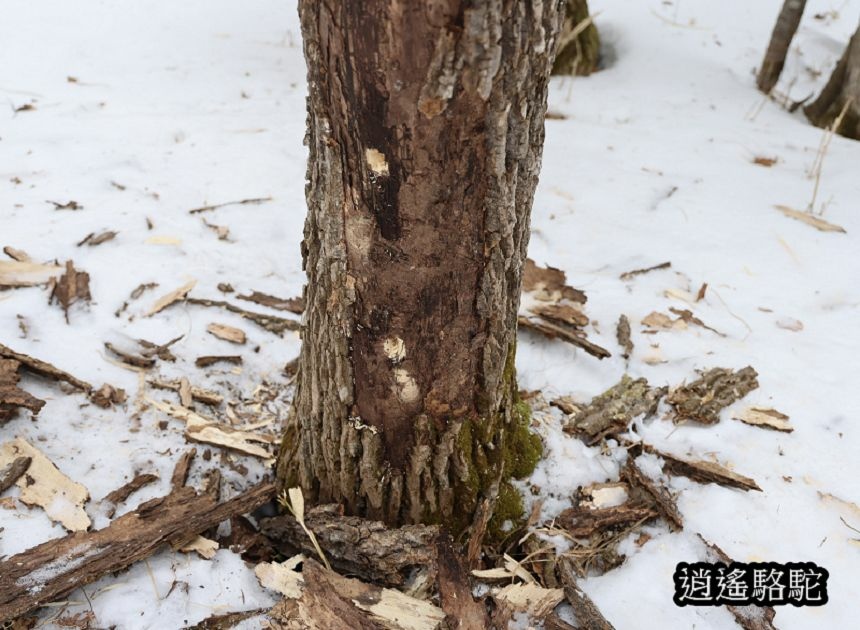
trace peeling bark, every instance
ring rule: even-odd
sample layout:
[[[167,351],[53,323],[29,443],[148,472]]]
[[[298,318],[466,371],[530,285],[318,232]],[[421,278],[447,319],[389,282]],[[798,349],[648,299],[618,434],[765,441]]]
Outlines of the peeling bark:
[[[342,503],[348,512],[396,524],[446,521],[456,532],[465,529],[486,489],[511,476],[534,447],[515,399],[514,355],[517,309],[529,230],[529,215],[540,166],[548,79],[562,16],[557,2],[501,0],[473,5],[456,0],[427,3],[368,2],[327,4],[303,0],[299,7],[308,73],[308,210],[303,243],[306,309],[294,411],[285,433],[278,469],[281,486],[301,486],[309,501]]]

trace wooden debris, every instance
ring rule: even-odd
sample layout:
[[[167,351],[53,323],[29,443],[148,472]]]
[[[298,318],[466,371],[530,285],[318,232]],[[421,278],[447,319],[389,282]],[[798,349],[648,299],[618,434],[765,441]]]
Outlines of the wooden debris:
[[[274,483],[264,482],[221,504],[215,504],[210,496],[196,493],[192,488],[184,487],[166,496],[146,502],[133,511],[115,520],[106,528],[91,532],[78,532],[56,540],[52,540],[0,562],[0,622],[9,620],[34,610],[102,577],[119,571],[155,553],[163,544],[190,537],[238,514],[246,513],[271,500],[275,493]]]
[[[656,412],[659,401],[667,391],[666,387],[651,388],[645,378],[631,379],[628,375],[624,375],[619,383],[593,399],[583,410],[576,414],[570,423],[564,428],[565,432],[577,434],[589,445],[593,444],[608,436],[624,432],[635,417],[643,414],[648,418]]]
[[[176,358],[170,350],[170,347],[185,337],[181,335],[165,343],[159,344],[142,339],[137,340],[142,349],[140,354],[146,357],[156,357],[159,359],[170,362],[175,362]]]
[[[186,302],[191,304],[208,307],[217,307],[222,308],[239,315],[251,321],[270,332],[280,335],[289,330],[300,330],[301,325],[298,321],[274,316],[251,312],[224,301],[193,298],[189,298]]]
[[[528,309],[534,314],[546,320],[556,323],[579,327],[587,326],[590,320],[581,309],[570,304],[546,303],[548,304],[538,304]]]
[[[112,491],[104,497],[103,502],[108,505],[106,512],[107,517],[111,518],[115,513],[117,506],[127,500],[130,495],[139,489],[156,481],[160,478],[156,474],[145,473],[143,474],[138,474],[130,481],[118,488]]]
[[[577,414],[582,410],[582,406],[575,401],[571,396],[561,396],[551,400],[550,405],[559,409],[565,414],[569,416]]]
[[[621,528],[657,517],[659,513],[652,505],[636,502],[628,502],[619,506],[595,509],[579,506],[569,508],[561,512],[557,518],[558,524],[573,536],[580,538],[586,538],[598,532],[610,529]]]
[[[601,359],[610,357],[611,353],[607,350],[589,341],[582,336],[582,332],[577,329],[560,324],[543,321],[539,321],[533,320],[526,316],[518,315],[518,325],[524,328],[539,332],[549,338],[559,338],[564,341],[581,348],[591,355]]]
[[[122,313],[126,311],[129,305],[130,301],[138,299],[145,291],[158,287],[158,283],[152,282],[150,283],[142,283],[132,290],[128,300],[124,301],[123,303],[114,313],[115,317],[119,317]]]
[[[63,203],[59,203],[55,201],[47,200],[45,202],[52,204],[55,210],[71,210],[73,211],[82,210],[84,207],[75,200],[71,200],[67,202]]]
[[[177,461],[171,477],[171,489],[175,491],[185,486],[192,462],[197,452],[196,448],[191,448],[183,453]]]
[[[25,475],[19,478],[16,483],[21,490],[19,500],[28,505],[37,505],[43,508],[50,519],[61,524],[69,531],[85,531],[90,525],[90,520],[83,508],[84,503],[89,499],[89,491],[82,485],[74,482],[61,472],[56,467],[43,453],[21,438],[0,445],[0,466],[5,466],[22,456],[31,458],[31,462]]]
[[[203,220],[204,225],[209,228],[215,232],[219,240],[227,240],[229,236],[229,227],[222,225],[218,225],[210,223],[204,219]]]
[[[21,261],[17,260],[8,261],[2,260],[0,264],[0,289],[20,287],[27,287],[45,285],[62,273],[62,267],[52,264],[40,264],[25,260]],[[16,255],[23,254],[15,250],[11,250]],[[11,248],[6,248],[7,255]]]
[[[89,233],[86,237],[76,244],[77,248],[86,245],[93,247],[111,240],[117,236],[118,232],[108,230],[97,234],[95,233]]]
[[[558,588],[552,589],[545,588],[535,583],[519,583],[506,586],[494,594],[496,601],[516,612],[525,612],[529,619],[541,620],[554,610],[557,605],[564,599],[564,591]]]
[[[69,308],[75,303],[79,301],[83,301],[87,302],[91,301],[91,295],[89,287],[89,273],[77,271],[74,267],[73,263],[70,259],[65,266],[65,272],[58,280],[54,280],[51,294],[49,298],[49,305],[56,299],[64,311],[66,322],[69,323]]]
[[[3,251],[8,257],[15,261],[24,263],[31,262],[31,258],[25,251],[15,248],[11,246],[4,246]],[[59,271],[59,268],[56,269]]]
[[[619,506],[625,503],[629,497],[629,487],[627,483],[621,482],[596,483],[594,484],[581,488],[577,494],[580,506],[592,509],[600,509]]]
[[[578,623],[578,628],[585,630],[614,630],[614,626],[606,619],[591,599],[577,584],[575,570],[569,558],[562,557],[558,563],[558,568],[564,588],[564,594],[568,602],[572,607]]]
[[[183,407],[164,402],[147,399],[155,408],[176,418],[186,423],[185,437],[189,440],[223,447],[270,461],[272,457],[268,450],[255,443],[272,444],[276,439],[269,435],[240,430],[224,424],[217,423]]]
[[[65,382],[74,387],[85,392],[89,392],[93,389],[92,385],[75,377],[70,374],[59,369],[48,363],[21,353],[19,353],[0,343],[0,358],[13,359],[21,363],[21,367],[35,374],[55,380]]]
[[[171,305],[186,298],[188,294],[196,285],[197,280],[190,280],[190,281],[157,299],[146,313],[147,318],[161,311]]]
[[[697,460],[688,460],[660,451],[649,445],[643,445],[643,449],[659,457],[664,460],[663,471],[669,474],[686,477],[700,483],[714,483],[747,491],[751,490],[762,491],[754,480],[734,472],[717,463]]]
[[[446,615],[446,621],[450,630],[482,630],[488,626],[489,621],[486,608],[482,603],[474,600],[468,574],[463,557],[455,553],[451,539],[446,535],[441,535],[437,540],[436,547],[438,562],[438,581],[440,604]]]
[[[302,574],[295,569],[308,558],[302,554],[297,554],[280,563],[274,562],[266,562],[258,564],[253,570],[262,587],[278,592],[286,597],[295,599],[301,597],[303,582]]]
[[[616,338],[619,344],[623,349],[622,357],[628,360],[633,351],[634,347],[631,337],[631,329],[629,320],[627,316],[623,314],[620,314],[616,327]]]
[[[841,226],[830,223],[819,217],[808,212],[799,211],[784,205],[777,205],[774,207],[788,217],[802,222],[815,228],[820,231],[829,232],[846,233],[846,230]]]
[[[252,198],[235,201],[220,203],[221,204],[208,205],[188,210],[189,214],[197,214],[214,210],[220,208],[233,205],[258,205],[272,200],[272,197],[265,197],[263,198]]]
[[[244,344],[246,341],[246,335],[241,329],[222,324],[214,323],[210,323],[207,327],[208,332],[218,338],[236,344]]]
[[[195,360],[195,365],[199,368],[209,367],[214,364],[221,362],[237,365],[241,365],[243,361],[241,355],[207,355],[199,357]]]
[[[20,379],[18,372],[21,363],[13,359],[0,358],[0,425],[4,424],[17,414],[18,409],[28,409],[35,417],[44,405],[45,401],[35,397],[17,386]]]
[[[192,626],[187,626],[182,630],[231,630],[242,622],[251,618],[265,613],[266,609],[255,609],[253,610],[213,615]]]
[[[725,334],[705,324],[702,320],[697,317],[689,309],[678,309],[674,307],[670,307],[669,310],[673,313],[679,316],[681,320],[688,324],[693,324],[710,331],[722,337],[726,337]]]
[[[191,386],[189,380],[184,376],[180,378],[178,391],[181,407],[190,408],[193,406],[193,398],[191,392]]]
[[[778,630],[773,623],[775,612],[774,607],[766,606],[736,606],[726,605],[727,609],[734,617],[739,626],[744,630]],[[699,534],[698,536],[705,546],[706,552],[704,560],[711,563],[721,562],[726,565],[730,565],[734,561],[720,547],[706,540]]]
[[[127,364],[138,368],[147,369],[152,368],[156,363],[155,359],[136,355],[121,350],[109,342],[105,342],[104,347],[119,358],[120,361]]]
[[[190,394],[193,400],[212,406],[219,406],[223,401],[223,396],[213,391],[197,387],[192,385],[190,388]],[[155,379],[147,381],[150,386],[160,389],[180,392],[181,386],[181,381],[166,381]]]
[[[10,463],[0,470],[0,495],[14,484],[27,470],[30,465],[32,458],[28,456],[18,456]]]
[[[790,417],[774,409],[753,406],[745,410],[739,415],[735,416],[735,419],[750,425],[771,429],[783,432],[792,432],[793,428],[788,421]]]
[[[588,300],[585,293],[566,284],[566,275],[564,271],[548,266],[544,268],[538,266],[530,257],[526,262],[524,269],[522,283],[524,291],[532,293],[536,299],[543,301],[554,302],[564,299],[583,304]]]
[[[622,280],[629,280],[639,275],[645,274],[653,271],[671,268],[671,261],[667,261],[647,268],[637,269],[622,273],[619,277]]]
[[[673,406],[676,422],[690,420],[709,425],[719,423],[721,410],[737,401],[758,387],[757,373],[752,367],[748,366],[736,371],[724,368],[714,368],[706,372],[696,381],[679,387],[672,391],[667,398],[667,402]]]
[[[253,302],[266,307],[289,312],[300,315],[304,312],[304,301],[302,297],[290,298],[281,298],[257,291],[253,291],[249,294],[245,295],[236,295],[237,299]]]
[[[188,541],[178,547],[178,550],[184,553],[188,553],[195,552],[201,557],[208,560],[213,559],[218,550],[219,546],[217,542],[198,534]]]
[[[666,314],[655,311],[645,316],[641,321],[642,325],[653,330],[656,329],[668,329],[681,327],[685,327],[683,321],[679,319],[673,320]]]
[[[766,167],[771,167],[778,162],[778,158],[776,157],[760,156],[758,155],[753,158],[752,162],[755,164]]]
[[[676,502],[667,489],[648,478],[635,463],[632,457],[628,457],[627,463],[622,472],[622,476],[631,486],[639,488],[652,498],[659,512],[661,517],[665,519],[673,531],[681,531],[683,527],[683,520],[677,508]]]
[[[115,404],[123,404],[127,399],[127,394],[123,389],[114,387],[108,384],[104,384],[101,388],[92,392],[89,397],[91,402],[102,408],[108,408]]]
[[[434,566],[436,559],[435,541],[439,534],[438,526],[410,525],[391,529],[381,522],[368,520],[352,516],[344,516],[342,505],[324,505],[311,508],[304,515],[305,526],[313,532],[333,567],[340,572],[358,576],[365,580],[377,582],[394,587],[403,586],[414,569]],[[260,523],[260,532],[273,541],[282,552],[288,555],[299,550],[313,556],[316,552],[311,540],[293,516],[286,514],[264,519]]]

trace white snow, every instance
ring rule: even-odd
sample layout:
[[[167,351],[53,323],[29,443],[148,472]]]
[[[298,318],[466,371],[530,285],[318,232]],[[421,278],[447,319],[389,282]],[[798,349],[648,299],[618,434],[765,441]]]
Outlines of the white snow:
[[[591,0],[610,64],[592,77],[553,80],[549,110],[567,118],[548,120],[541,179],[534,205],[531,257],[567,271],[569,283],[588,292],[589,336],[615,355],[602,362],[567,345],[521,333],[518,366],[521,387],[588,400],[629,374],[674,386],[707,367],[756,367],[762,386],[725,413],[715,427],[675,426],[661,419],[637,424],[643,439],[668,452],[716,459],[759,482],[763,493],[749,493],[672,478],[686,530],[675,535],[658,526],[641,548],[627,540],[628,560],[618,569],[582,585],[618,629],[650,627],[735,628],[726,610],[674,607],[671,575],[677,562],[701,558],[698,532],[738,560],[814,561],[830,570],[830,604],[822,608],[780,607],[775,622],[783,630],[851,627],[860,553],[845,522],[859,528],[860,474],[860,390],[852,381],[860,372],[860,210],[859,143],[835,137],[825,159],[815,210],[848,234],[821,233],[776,211],[776,203],[804,210],[812,198],[814,181],[808,177],[823,132],[758,94],[753,80],[781,1]],[[35,423],[25,415],[0,428],[0,440],[25,437],[92,494],[87,509],[97,528],[108,524],[97,502],[138,472],[158,472],[161,480],[135,493],[117,515],[168,491],[171,467],[185,446],[182,424],[151,411],[133,418],[138,375],[111,362],[102,342],[164,341],[185,335],[172,349],[180,361],[161,365],[169,378],[187,375],[193,384],[249,394],[263,378],[283,384],[282,366],[299,352],[297,334],[279,338],[228,312],[180,304],[146,319],[143,312],[163,294],[195,278],[194,296],[222,299],[217,283],[289,297],[299,295],[303,281],[299,248],[304,216],[305,74],[295,2],[187,0],[180,2],[6,0],[0,29],[0,244],[25,250],[38,262],[71,260],[90,275],[94,304],[70,311],[71,326],[41,288],[0,292],[0,342],[53,363],[98,386],[105,381],[129,391],[128,409],[103,410],[50,384],[26,377],[25,388],[48,402]],[[211,562],[167,550],[71,595],[70,613],[92,609],[100,627],[178,629],[213,614],[270,606],[275,600],[238,556],[222,549]],[[810,0],[779,89],[799,100],[821,88],[860,16],[860,1]],[[561,512],[578,486],[615,479],[622,456],[617,448],[604,455],[561,432],[557,415],[543,427],[549,454],[529,482],[543,488],[545,517]],[[0,509],[0,555],[11,555],[65,533],[40,511],[18,504],[15,510]],[[235,347],[205,332],[211,322],[240,327],[249,337],[243,365],[197,370],[192,360],[204,354],[235,354]],[[642,336],[639,320],[671,306],[687,308],[726,337],[695,327]],[[730,415],[753,404],[788,413],[795,431],[789,435],[744,425]],[[630,317],[636,348],[627,366],[614,342],[614,325],[622,312]],[[225,467],[225,479],[235,492],[265,472],[255,458],[234,457],[250,470],[248,479]],[[272,201],[190,215],[187,210],[211,204],[270,196]],[[75,247],[88,233],[117,230],[117,238],[96,247]],[[620,273],[669,260],[673,268],[621,281]],[[121,316],[113,315],[136,286],[158,281]],[[202,462],[199,444],[192,484],[221,458]],[[684,303],[704,281],[710,286],[702,303]],[[751,163],[755,156],[778,158],[770,168]],[[72,199],[84,207],[78,211],[53,209]],[[230,228],[226,240],[205,223]],[[174,400],[174,394],[152,390],[159,399]],[[23,339],[18,314],[30,329]],[[60,610],[45,609],[46,622]]]

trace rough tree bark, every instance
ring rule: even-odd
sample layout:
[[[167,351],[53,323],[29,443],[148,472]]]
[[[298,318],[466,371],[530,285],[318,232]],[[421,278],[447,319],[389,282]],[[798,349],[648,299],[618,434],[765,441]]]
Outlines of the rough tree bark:
[[[548,80],[562,17],[558,0],[470,0],[326,2],[302,0],[299,7],[308,73],[308,210],[303,245],[306,309],[297,388],[278,463],[279,483],[284,487],[300,485],[309,501],[342,503],[348,512],[394,523],[443,522],[458,534],[468,526],[479,502],[498,496],[495,522],[516,516],[522,506],[508,479],[529,473],[540,454],[540,441],[528,431],[529,409],[518,400],[514,369],[516,316],[529,231],[529,216],[541,161]]]
[[[781,74],[790,45],[800,23],[806,4],[806,0],[785,0],[774,27],[769,44],[757,77],[757,85],[762,92],[769,94],[778,81]]]
[[[835,132],[853,139],[860,140],[860,25],[857,30],[849,41],[845,51],[836,66],[828,82],[817,99],[804,110],[810,121],[818,127],[828,127],[841,116],[841,122]]]

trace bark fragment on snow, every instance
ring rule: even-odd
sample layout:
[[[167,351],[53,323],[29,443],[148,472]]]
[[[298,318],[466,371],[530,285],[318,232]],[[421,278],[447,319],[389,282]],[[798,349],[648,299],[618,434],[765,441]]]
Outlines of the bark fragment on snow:
[[[642,445],[643,450],[664,459],[663,471],[669,474],[686,477],[700,483],[714,483],[747,491],[751,490],[762,491],[754,480],[734,472],[723,466],[714,462],[684,459],[658,450],[650,445]]]
[[[564,599],[564,591],[559,588],[547,589],[535,583],[518,583],[508,585],[494,593],[494,599],[503,606],[514,612],[526,613],[529,619],[541,620],[554,610],[557,605]]]
[[[627,463],[622,472],[622,476],[631,486],[639,488],[648,494],[653,500],[660,514],[667,522],[673,531],[679,531],[683,529],[683,520],[677,508],[675,500],[667,489],[661,485],[648,478],[636,464],[632,457],[628,457]]]
[[[586,444],[592,445],[604,438],[624,432],[635,417],[643,414],[648,418],[655,413],[660,400],[667,391],[666,387],[651,388],[645,378],[633,379],[625,374],[619,383],[593,399],[587,406],[574,416],[571,422],[564,428],[565,432],[576,434],[582,437]]]
[[[566,275],[564,271],[550,266],[540,267],[529,257],[526,261],[523,271],[522,286],[524,292],[532,293],[535,298],[542,301],[555,302],[566,299],[576,303],[585,304],[587,300],[585,293],[566,284]]]
[[[208,332],[218,338],[232,343],[240,345],[246,343],[246,335],[241,329],[224,324],[214,323],[210,323],[207,327],[207,332]]]
[[[18,371],[21,363],[13,359],[0,358],[0,427],[17,414],[18,409],[28,409],[35,418],[46,402],[33,396],[18,386],[20,378]]]
[[[92,247],[100,245],[113,239],[117,236],[118,232],[109,230],[97,233],[89,233],[86,237],[76,244],[77,248],[86,245]]]
[[[241,355],[207,355],[198,357],[195,361],[196,367],[201,368],[207,367],[219,363],[226,363],[234,365],[241,365],[243,361]]]
[[[691,383],[678,387],[669,394],[667,401],[674,409],[674,418],[676,422],[690,420],[708,425],[719,423],[721,411],[758,387],[757,373],[752,367],[748,366],[736,371],[725,368],[714,368],[702,373],[701,377]]]
[[[287,311],[300,316],[304,310],[304,301],[302,297],[288,298],[281,298],[254,290],[250,294],[242,295],[236,295],[237,299],[248,301],[264,306],[278,310]]]
[[[800,211],[784,205],[775,205],[774,207],[786,216],[793,219],[800,221],[815,228],[820,231],[825,232],[847,233],[843,227],[829,222],[820,217],[808,212]]]
[[[88,302],[92,300],[89,285],[89,274],[75,269],[72,261],[68,260],[65,265],[65,271],[58,280],[52,280],[53,286],[49,299],[49,305],[56,299],[63,309],[66,322],[69,323],[69,310],[72,305],[80,301]]]
[[[54,264],[41,264],[25,260],[14,259],[24,253],[7,247],[3,250],[14,260],[10,261],[0,261],[0,289],[46,285],[62,273],[62,267]]]
[[[123,404],[127,399],[127,394],[123,389],[114,387],[108,384],[104,384],[99,389],[92,392],[90,396],[90,401],[94,404],[105,409],[115,405]]]
[[[178,459],[171,476],[171,489],[175,491],[185,486],[192,462],[197,452],[196,448],[191,448],[183,453]]]
[[[304,515],[305,524],[314,534],[333,567],[343,573],[357,575],[364,579],[392,586],[403,586],[413,570],[434,566],[436,560],[435,541],[439,534],[438,526],[410,525],[391,529],[381,522],[343,514],[343,507],[338,505],[324,505],[311,508]],[[286,514],[261,521],[260,532],[276,543],[283,552],[302,551],[310,555],[317,553],[311,540],[293,516]]]
[[[196,285],[196,279],[192,279],[181,286],[169,292],[157,299],[146,313],[147,318],[154,315],[171,305],[186,298],[188,294]]]
[[[190,392],[192,399],[207,405],[214,406],[219,406],[223,401],[223,396],[219,393],[191,385]],[[147,380],[149,385],[159,389],[173,391],[178,393],[180,390],[181,382],[177,380],[171,381],[166,381],[158,379]]]
[[[104,342],[104,347],[119,359],[121,362],[136,368],[147,369],[153,368],[156,362],[155,358],[141,356],[130,353],[120,349],[110,342]]]
[[[106,528],[91,532],[77,532],[60,539],[51,540],[0,562],[0,623],[30,612],[104,576],[121,570],[153,554],[164,544],[187,538],[234,516],[254,510],[274,497],[275,489],[271,482],[263,482],[221,504],[217,504],[207,494],[198,494],[191,488],[185,487],[166,496],[146,502],[133,511],[115,520]]]
[[[558,563],[558,568],[564,587],[564,593],[567,600],[573,609],[578,623],[578,627],[585,630],[614,630],[614,626],[606,619],[588,595],[579,587],[577,583],[575,570],[569,558],[562,557]]]
[[[0,495],[4,492],[16,482],[27,470],[30,465],[32,458],[28,456],[20,456],[15,458],[12,462],[7,465],[3,464],[4,468],[0,469]]]
[[[529,329],[540,333],[551,339],[558,338],[566,342],[581,348],[591,355],[601,359],[610,357],[611,353],[604,348],[587,340],[581,330],[565,324],[539,320],[534,320],[524,316],[518,316],[518,325],[523,328]]]
[[[116,489],[107,494],[102,501],[107,507],[106,514],[108,518],[112,518],[118,505],[128,499],[130,495],[141,488],[158,480],[159,478],[156,474],[148,473],[136,474],[133,479]]]
[[[90,526],[90,520],[83,508],[84,503],[89,499],[89,492],[83,485],[75,482],[61,472],[43,453],[21,438],[0,445],[0,466],[6,466],[20,457],[29,457],[31,461],[26,473],[16,481],[20,491],[19,498],[24,504],[41,506],[50,519],[61,524],[69,531],[84,531]]]
[[[616,326],[616,338],[623,351],[622,358],[629,359],[633,351],[634,347],[631,337],[631,328],[628,316],[621,314]]]
[[[242,317],[275,334],[282,336],[284,332],[288,331],[301,329],[301,323],[294,320],[248,311],[225,301],[194,298],[187,298],[186,303],[207,307],[214,307],[223,308]]]
[[[70,374],[59,369],[48,363],[21,353],[19,353],[0,343],[0,357],[7,359],[12,359],[18,361],[22,368],[41,376],[51,379],[65,382],[82,391],[89,392],[93,389],[92,385],[75,377]]]
[[[3,251],[8,257],[17,262],[23,262],[21,263],[31,262],[31,258],[25,251],[6,245],[8,246],[4,246]],[[59,268],[57,267],[57,271],[59,272]],[[2,275],[2,271],[0,271],[0,275]]]
[[[789,433],[794,430],[789,421],[789,416],[771,408],[757,407],[753,406],[736,415],[735,419],[750,425]]]

